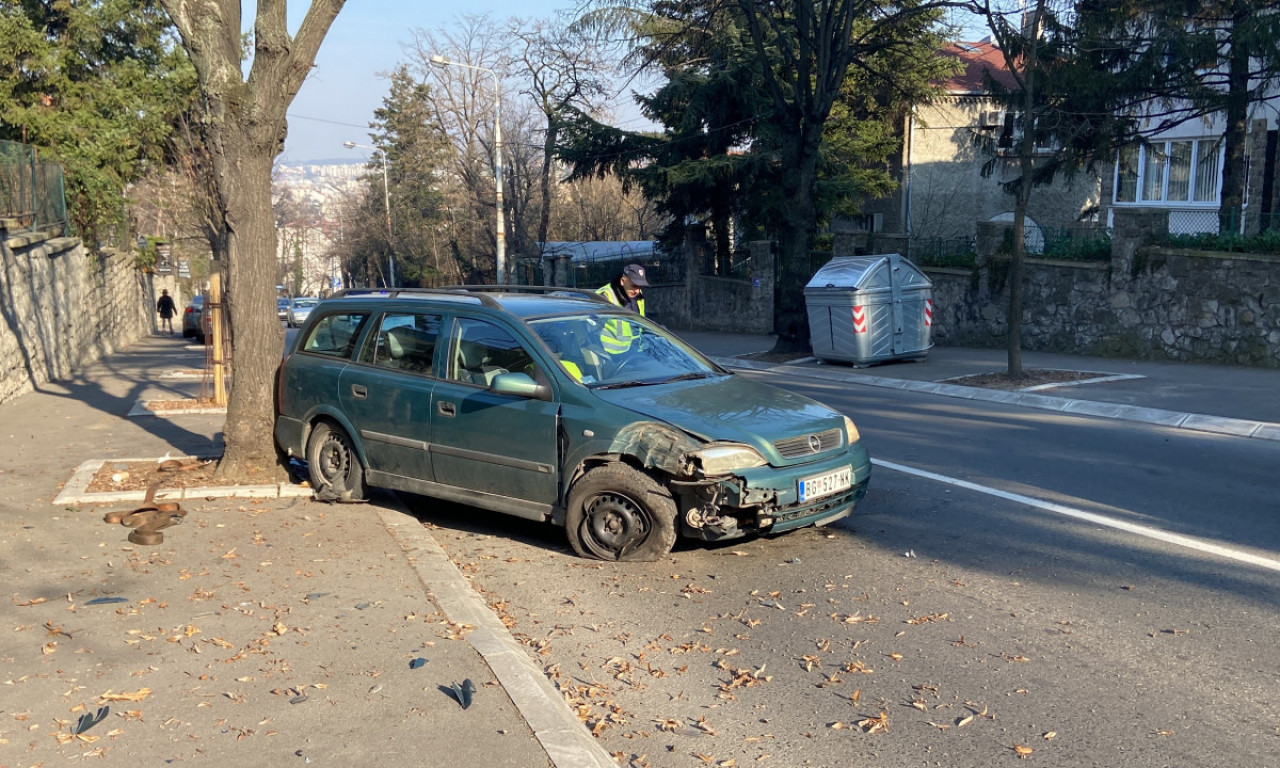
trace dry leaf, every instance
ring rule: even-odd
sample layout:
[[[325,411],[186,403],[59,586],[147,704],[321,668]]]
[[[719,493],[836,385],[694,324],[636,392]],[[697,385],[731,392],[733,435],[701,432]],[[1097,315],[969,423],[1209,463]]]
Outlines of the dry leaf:
[[[1047,741],[1052,740],[1057,736],[1056,732],[1052,731],[1044,733],[1042,738]]]
[[[859,727],[863,728],[865,733],[874,733],[878,731],[888,731],[889,723],[887,712],[881,711],[878,717],[870,718],[865,718],[858,723]]]
[[[1034,750],[1029,747],[1014,743],[1013,746],[1014,751],[1018,754],[1019,758],[1024,759],[1030,756]]]
[[[121,701],[140,702],[146,699],[152,693],[151,689],[144,687],[135,692],[127,693],[116,693],[109,691],[97,697],[102,701]]]
[[[974,715],[970,714],[962,718],[956,723],[957,727],[963,727],[971,723],[974,719]]]

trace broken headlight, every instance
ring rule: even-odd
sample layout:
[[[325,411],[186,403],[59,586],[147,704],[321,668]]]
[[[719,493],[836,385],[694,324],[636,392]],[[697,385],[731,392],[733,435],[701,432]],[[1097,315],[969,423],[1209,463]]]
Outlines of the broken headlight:
[[[748,445],[733,443],[718,443],[689,454],[699,465],[704,474],[712,476],[725,474],[737,470],[762,466],[768,463],[758,451]]]

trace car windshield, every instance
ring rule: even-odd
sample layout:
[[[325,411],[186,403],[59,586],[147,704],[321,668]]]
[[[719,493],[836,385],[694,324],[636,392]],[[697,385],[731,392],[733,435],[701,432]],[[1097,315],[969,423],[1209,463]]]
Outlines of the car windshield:
[[[615,388],[665,383],[671,381],[725,375],[723,371],[679,340],[639,316],[591,315],[565,316],[531,321],[529,325],[545,343],[565,371],[575,379],[592,388]]]
[[[310,298],[293,299],[293,306],[296,308],[310,308],[316,306],[318,303],[318,299]]]

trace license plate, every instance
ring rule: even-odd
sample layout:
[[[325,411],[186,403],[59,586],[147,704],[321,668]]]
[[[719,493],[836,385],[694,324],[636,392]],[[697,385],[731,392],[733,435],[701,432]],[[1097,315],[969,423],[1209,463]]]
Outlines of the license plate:
[[[799,501],[803,502],[815,499],[849,489],[852,484],[852,469],[850,465],[834,471],[801,479],[798,484]]]

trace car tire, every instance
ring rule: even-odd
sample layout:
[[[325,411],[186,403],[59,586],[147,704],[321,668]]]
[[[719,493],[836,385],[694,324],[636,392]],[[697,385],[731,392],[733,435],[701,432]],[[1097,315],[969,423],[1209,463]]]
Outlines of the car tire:
[[[650,476],[625,464],[608,464],[589,470],[573,486],[569,494],[565,525],[569,541],[574,551],[582,557],[604,560],[639,562],[657,561],[669,554],[676,540],[676,505],[669,492]]]
[[[366,492],[363,469],[351,438],[341,427],[329,422],[320,422],[313,430],[308,440],[306,454],[310,482],[317,495],[343,501],[357,501],[364,500]]]

